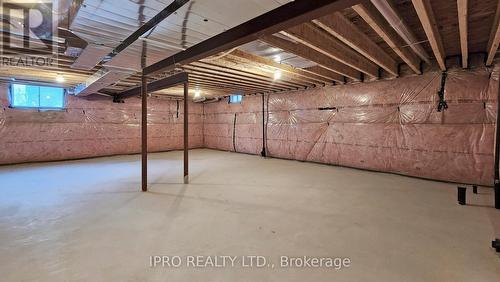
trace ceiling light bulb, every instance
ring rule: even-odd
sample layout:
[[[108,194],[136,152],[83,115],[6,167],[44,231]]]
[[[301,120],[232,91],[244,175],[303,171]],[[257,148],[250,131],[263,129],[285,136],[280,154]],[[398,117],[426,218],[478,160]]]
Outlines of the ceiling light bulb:
[[[195,95],[194,96],[195,98],[199,98],[201,95],[201,91],[198,89],[195,90]]]
[[[274,58],[274,60],[276,63],[280,63],[281,61],[281,56],[280,55],[276,55]]]
[[[281,70],[276,70],[274,73],[274,80],[279,80],[281,78],[282,74]]]
[[[64,76],[62,74],[58,74],[56,77],[56,82],[61,83],[63,83],[65,80]]]

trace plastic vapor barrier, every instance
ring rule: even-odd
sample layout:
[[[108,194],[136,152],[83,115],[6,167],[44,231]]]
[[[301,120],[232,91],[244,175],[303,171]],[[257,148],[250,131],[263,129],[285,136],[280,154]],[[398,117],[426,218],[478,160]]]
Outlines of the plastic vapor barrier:
[[[43,111],[9,108],[8,84],[0,84],[0,101],[2,108],[0,114],[0,164],[6,164],[39,161],[49,161],[113,155],[139,153],[141,140],[140,135],[141,110],[140,99],[134,98],[127,99],[125,104],[113,103],[110,98],[98,96],[86,98],[82,98],[66,95],[66,109],[59,111]],[[153,152],[183,149],[183,102],[172,100],[153,98],[148,98],[148,151]],[[189,120],[190,125],[189,138],[191,148],[203,147],[203,105],[190,103]]]
[[[241,104],[228,104],[227,99],[215,103],[205,104],[191,103],[189,132],[191,148],[208,148],[260,155],[265,145],[267,156],[337,165],[460,183],[492,185],[494,176],[494,146],[500,67],[491,68],[480,67],[467,70],[452,68],[444,75],[437,71],[389,80],[333,86],[286,93],[245,96]],[[82,158],[140,152],[140,99],[134,98],[128,99],[122,104],[113,103],[109,98],[99,96],[86,98],[68,96],[65,111],[40,111],[9,108],[7,85],[3,83],[0,88],[0,100],[3,109],[0,113],[0,164]],[[149,98],[148,144],[151,152],[183,149],[183,102],[167,99]],[[445,101],[448,109],[438,112],[438,104],[445,106]]]
[[[423,75],[400,78],[392,80],[335,86],[281,94],[270,94],[265,96],[265,139],[268,156],[329,164],[414,176],[438,180],[485,185],[492,185],[494,161],[493,155],[499,78],[498,68],[488,69],[483,67],[471,70],[449,69],[443,84],[442,72],[430,72]],[[260,154],[262,147],[262,96],[245,96],[241,105],[229,104],[225,102],[205,105],[205,146],[210,148],[256,154]],[[441,112],[436,111],[440,100],[438,93],[443,87],[448,108]]]

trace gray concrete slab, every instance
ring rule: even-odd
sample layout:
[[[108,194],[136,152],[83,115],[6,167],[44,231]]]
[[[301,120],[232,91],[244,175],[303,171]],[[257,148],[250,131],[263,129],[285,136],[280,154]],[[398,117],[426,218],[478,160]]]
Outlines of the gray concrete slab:
[[[492,189],[480,188],[480,194],[469,198],[474,206],[459,206],[456,202],[456,185],[338,167],[207,150],[192,150],[191,155],[191,185],[182,184],[182,152],[150,154],[150,192],[140,193],[140,156],[122,156],[85,160],[0,167],[0,272],[2,281],[309,281],[500,281],[500,257],[489,246],[491,239],[499,234],[499,212],[487,206],[492,205]],[[327,267],[281,268],[280,256],[293,257],[349,258],[352,264],[339,270]],[[194,267],[185,265],[189,256],[237,256],[235,267]],[[150,266],[150,255],[179,256],[182,260],[182,267]],[[266,257],[266,267],[242,267],[242,260],[252,254]]]

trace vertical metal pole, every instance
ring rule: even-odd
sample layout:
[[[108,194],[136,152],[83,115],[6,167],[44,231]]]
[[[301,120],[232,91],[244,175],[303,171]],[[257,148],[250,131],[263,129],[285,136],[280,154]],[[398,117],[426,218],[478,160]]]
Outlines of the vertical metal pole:
[[[188,160],[189,141],[188,136],[189,136],[188,127],[189,116],[188,105],[188,89],[189,85],[187,81],[185,84],[184,82],[184,184],[188,184],[189,182]]]
[[[265,130],[266,132],[265,125],[265,93],[262,93],[262,148],[261,155],[262,157],[266,157],[266,141]]]
[[[497,100],[497,113],[496,126],[495,149],[495,160],[494,169],[495,169],[494,173],[495,177],[494,188],[495,208],[500,210],[500,154],[500,101],[500,91],[499,91]]]
[[[145,192],[147,191],[147,145],[147,95],[147,80],[143,70],[141,81],[142,85],[141,90],[141,146],[142,164],[141,181],[142,191]],[[146,65],[147,47],[147,42],[144,40],[143,42],[141,60],[141,66],[144,71]]]
[[[141,138],[142,168],[142,191],[145,192],[147,191],[147,81],[145,76],[143,73],[142,78],[141,105],[142,109],[141,116],[142,116],[141,121]]]

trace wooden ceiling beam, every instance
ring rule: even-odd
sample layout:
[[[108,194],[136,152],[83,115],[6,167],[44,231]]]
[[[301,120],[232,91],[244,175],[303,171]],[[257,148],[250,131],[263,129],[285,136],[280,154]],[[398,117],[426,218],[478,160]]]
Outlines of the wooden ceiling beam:
[[[345,64],[359,71],[374,77],[379,77],[379,67],[335,38],[315,26],[311,23],[304,23],[282,32],[291,38],[311,48]]]
[[[318,26],[350,47],[390,73],[395,76],[398,76],[398,69],[396,61],[389,56],[385,51],[374,42],[370,38],[348,19],[339,12],[337,12],[312,21]]]
[[[304,68],[301,70],[308,72],[316,74],[328,79],[331,81],[338,83],[345,83],[345,77],[337,73],[331,71],[318,65],[316,66],[315,66]]]
[[[173,55],[145,68],[143,72],[147,75],[157,72],[172,70],[179,64],[183,65],[206,58],[219,53],[242,45],[253,41],[266,34],[273,34],[299,24],[352,6],[367,1],[365,0],[295,0],[259,16],[199,43],[185,50]]]
[[[223,59],[226,61],[231,62],[235,64],[239,64],[246,65],[246,67],[251,69],[250,71],[254,72],[258,70],[259,71],[264,74],[266,74],[270,77],[274,79],[274,75],[277,69],[281,71],[281,78],[274,81],[286,81],[294,83],[302,86],[309,87],[314,86],[318,84],[322,84],[325,82],[321,82],[316,81],[288,72],[273,67],[269,65],[260,63],[246,58],[235,56],[228,55]]]
[[[252,85],[252,86],[268,88],[276,90],[292,90],[289,88],[281,87],[274,85],[271,83],[266,83],[258,82],[244,78],[230,75],[230,74],[195,67],[195,66],[188,65],[183,67],[185,70],[209,77],[221,78],[225,79],[229,81],[242,82],[248,85]]]
[[[259,39],[268,44],[285,51],[294,54],[317,64],[331,71],[350,78],[356,80],[360,80],[361,78],[359,71],[344,64],[301,43],[295,43],[285,39],[280,38],[276,36],[264,36]]]
[[[389,24],[385,19],[374,6],[370,3],[364,5],[357,5],[353,7],[354,11],[359,14],[364,21],[376,32],[407,65],[417,74],[421,74],[420,63],[420,59],[411,51],[407,48],[401,47],[406,45],[403,40]]]
[[[248,64],[244,64],[237,62],[225,59],[218,60],[207,62],[203,62],[203,61],[192,63],[192,65],[200,66],[223,71],[254,78],[259,79],[263,79],[270,82],[274,83],[278,85],[282,85],[287,86],[298,89],[306,88],[306,85],[290,80],[281,80],[277,81],[273,79],[273,75],[270,73],[254,67],[249,67]]]
[[[412,0],[414,6],[423,27],[432,49],[435,56],[437,62],[441,70],[444,71],[446,70],[445,58],[446,56],[441,38],[430,2],[429,0]]]
[[[458,15],[459,23],[460,41],[461,45],[462,59],[462,68],[468,68],[468,0],[457,0]]]
[[[278,63],[272,60],[236,49],[237,50],[232,51],[228,57],[232,57],[234,56],[253,63],[260,64],[274,68],[280,70],[289,74],[290,75],[295,77],[300,80],[303,80],[314,85],[319,84],[323,84],[326,82],[324,78],[307,72],[305,72],[298,68],[295,68],[289,65],[285,64]]]
[[[500,3],[497,4],[497,9],[495,18],[494,23],[492,27],[488,44],[488,50],[487,48],[488,55],[486,64],[487,66],[491,66],[496,55],[500,42]]]
[[[226,90],[231,92],[235,94],[247,94],[260,92],[257,90],[252,90],[243,88],[235,87],[234,85],[223,83],[212,81],[212,82],[196,78],[192,78],[191,80],[190,78],[190,83],[196,86],[204,86],[198,88],[209,87],[213,87],[210,89],[219,89],[217,90],[222,91]]]
[[[237,70],[216,65],[204,64],[199,62],[197,63],[193,63],[183,67],[190,67],[195,68],[200,71],[204,71],[212,73],[220,73],[227,77],[240,78],[250,81],[258,83],[264,85],[270,85],[275,87],[290,90],[294,90],[298,87],[295,85],[286,84],[281,81],[275,81],[271,78],[267,77],[262,77],[255,74],[252,74]]]
[[[199,73],[195,71],[190,71],[188,70],[189,75],[190,73],[190,78],[197,78],[210,81],[225,82],[235,85],[235,86],[248,88],[260,90],[279,90],[271,87],[269,87],[262,86],[251,84],[244,82],[230,79],[223,77],[216,76],[203,73]]]

